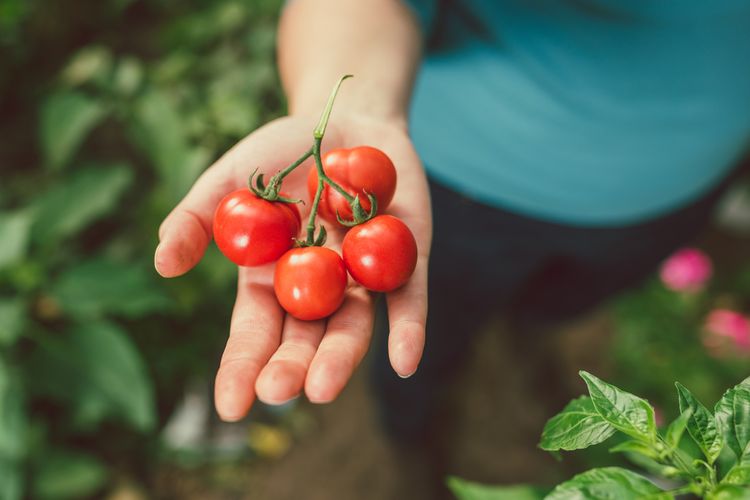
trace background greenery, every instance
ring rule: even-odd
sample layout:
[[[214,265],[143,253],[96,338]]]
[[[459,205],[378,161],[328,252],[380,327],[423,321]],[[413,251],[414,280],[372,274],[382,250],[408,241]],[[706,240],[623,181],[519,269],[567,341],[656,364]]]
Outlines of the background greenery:
[[[234,268],[211,246],[203,262],[192,273],[175,281],[158,279],[152,265],[157,226],[204,168],[251,129],[282,113],[284,106],[274,65],[275,20],[282,0],[0,0],[0,437],[0,498],[75,498],[101,495],[118,476],[132,477],[149,491],[160,456],[159,433],[191,380],[212,377],[223,344],[234,291]],[[611,380],[664,408],[673,409],[673,380],[680,380],[706,402],[716,400],[723,389],[746,377],[746,360],[715,360],[706,355],[699,340],[703,317],[710,308],[728,302],[744,311],[750,306],[750,272],[740,272],[737,258],[727,259],[710,288],[695,301],[667,291],[656,281],[622,299],[615,312],[619,323],[612,344]]]
[[[2,174],[0,185],[0,498],[11,499],[30,494],[40,498],[81,497],[99,492],[116,471],[123,471],[148,485],[157,455],[156,433],[169,416],[187,381],[203,374],[212,375],[225,335],[225,321],[232,306],[235,270],[212,248],[197,270],[177,283],[158,279],[151,265],[158,224],[207,165],[248,131],[281,113],[283,105],[274,65],[274,39],[279,0],[231,1],[94,0],[60,1],[0,0],[0,167]]]

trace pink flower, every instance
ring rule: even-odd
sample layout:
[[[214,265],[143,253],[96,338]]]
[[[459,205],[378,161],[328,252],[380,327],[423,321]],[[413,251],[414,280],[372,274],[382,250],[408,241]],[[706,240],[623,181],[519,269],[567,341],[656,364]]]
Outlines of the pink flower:
[[[668,258],[661,266],[660,275],[662,281],[666,287],[676,291],[696,292],[700,290],[710,278],[712,274],[712,264],[710,258],[703,252],[694,248],[685,248],[678,251]]]
[[[705,348],[716,357],[724,357],[750,354],[750,319],[736,311],[725,309],[714,309],[707,317],[704,326],[704,331],[702,340]]]

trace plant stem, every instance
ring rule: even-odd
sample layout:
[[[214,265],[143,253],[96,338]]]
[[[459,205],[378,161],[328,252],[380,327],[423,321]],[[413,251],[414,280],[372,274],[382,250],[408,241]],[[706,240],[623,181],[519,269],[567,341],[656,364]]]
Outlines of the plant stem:
[[[313,155],[314,149],[315,148],[311,147],[299,158],[293,163],[278,173],[271,179],[271,183],[277,182],[279,183],[288,175],[306,160]]]
[[[272,177],[262,196],[273,201],[277,199],[282,180],[311,156],[314,158],[318,179],[317,187],[306,229],[307,235],[305,244],[311,246],[315,244],[315,234],[316,222],[319,205],[325,185],[328,184],[346,199],[348,203],[354,205],[356,199],[337,183],[327,176],[323,168],[321,156],[321,148],[322,142],[332,110],[334,101],[342,83],[346,79],[353,75],[345,75],[339,79],[332,91],[318,123],[313,132],[314,141],[312,146],[293,163]]]
[[[313,148],[314,153],[313,154],[318,174],[318,180],[316,193],[313,202],[307,226],[307,245],[313,245],[314,243],[315,222],[317,215],[319,204],[324,187],[324,176],[321,159],[320,158],[320,145],[321,139],[316,139]]]
[[[321,139],[323,138],[336,96],[343,81],[354,76],[350,74],[348,74],[341,77],[333,89],[330,95],[317,126],[314,130],[313,135],[315,139]]]
[[[338,184],[329,177],[326,174],[323,169],[321,157],[321,148],[322,138],[316,138],[313,147],[313,155],[315,159],[318,176],[318,178],[328,184],[339,193],[350,203],[354,202],[354,197],[352,196]]]

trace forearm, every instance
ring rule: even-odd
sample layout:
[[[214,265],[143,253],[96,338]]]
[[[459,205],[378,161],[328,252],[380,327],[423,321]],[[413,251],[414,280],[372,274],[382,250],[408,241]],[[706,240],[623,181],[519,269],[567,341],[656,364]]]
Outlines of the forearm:
[[[293,0],[284,11],[279,27],[279,65],[283,86],[288,98],[290,114],[316,114],[323,106],[331,87],[342,74],[355,74],[356,84],[349,84],[337,99],[337,108],[381,119],[396,121],[405,125],[409,100],[421,51],[421,37],[416,20],[401,0]]]

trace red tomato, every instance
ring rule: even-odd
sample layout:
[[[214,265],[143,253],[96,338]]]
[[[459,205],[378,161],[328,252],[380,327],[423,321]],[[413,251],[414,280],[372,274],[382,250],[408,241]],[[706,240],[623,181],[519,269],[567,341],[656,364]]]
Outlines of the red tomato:
[[[395,168],[389,157],[378,149],[367,146],[360,146],[350,149],[334,149],[328,152],[322,157],[323,169],[330,178],[353,196],[359,194],[361,205],[367,212],[371,208],[367,193],[372,194],[377,198],[378,209],[381,213],[390,203],[395,192],[397,175]],[[338,224],[336,216],[337,211],[344,220],[351,220],[353,216],[350,205],[342,195],[325,184],[319,207],[319,215],[329,222]],[[308,175],[308,190],[311,201],[314,197],[317,189],[318,175],[314,167]]]
[[[266,264],[276,260],[293,246],[293,238],[297,236],[300,228],[300,216],[297,207],[293,204],[263,200],[246,188],[234,191],[226,195],[220,202],[214,214],[213,233],[217,245],[224,255],[239,266],[256,266]]]
[[[380,215],[349,230],[344,238],[342,246],[342,254],[347,269],[355,281],[372,291],[385,292],[393,291],[406,283],[414,271],[417,260],[417,247],[415,239],[408,227],[398,218],[388,215]]]
[[[292,249],[284,254],[276,264],[274,279],[274,288],[278,301],[287,312],[296,318],[303,320],[314,320],[324,318],[336,311],[343,302],[347,279],[346,269],[342,260],[336,252],[328,248],[320,247],[305,247]]]

